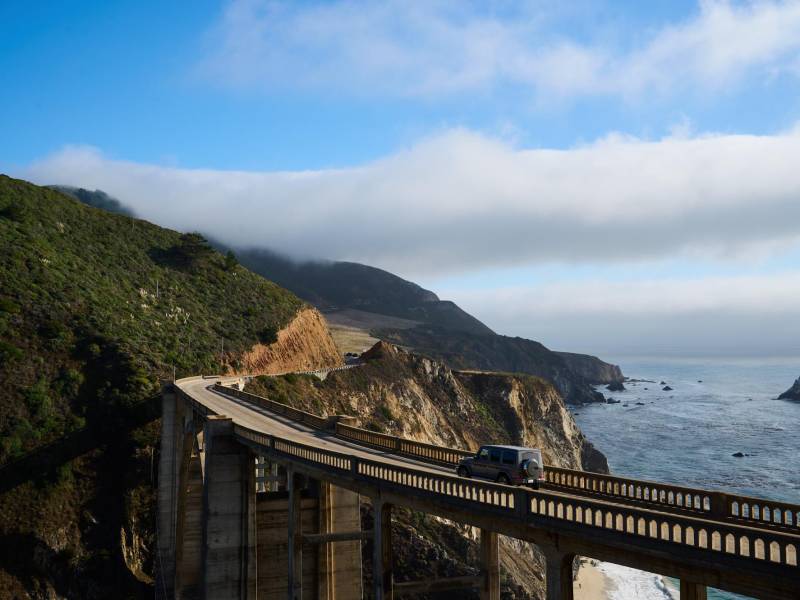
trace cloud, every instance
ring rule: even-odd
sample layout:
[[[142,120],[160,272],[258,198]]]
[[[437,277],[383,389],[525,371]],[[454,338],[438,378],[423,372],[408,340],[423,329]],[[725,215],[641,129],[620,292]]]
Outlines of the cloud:
[[[614,263],[690,256],[738,258],[800,242],[800,128],[773,136],[705,135],[648,141],[612,135],[589,145],[567,150],[523,149],[465,130],[449,131],[377,161],[349,169],[288,172],[251,172],[184,169],[113,160],[93,148],[69,147],[28,167],[21,175],[40,183],[57,183],[99,188],[115,196],[150,220],[181,230],[202,230],[235,245],[267,246],[297,256],[363,261],[411,276],[446,275],[489,267],[559,263]]]
[[[446,290],[467,311],[490,323],[498,332],[531,337],[559,349],[579,349],[609,356],[647,353],[684,355],[688,352],[700,355],[800,355],[800,271],[792,269],[766,275],[730,276],[711,276],[700,279],[672,278],[625,281],[585,280],[546,283],[541,285],[507,287],[489,290]]]
[[[304,88],[364,96],[430,97],[492,90],[500,86],[519,87],[537,98],[592,96],[623,96],[631,100],[652,94],[670,94],[679,91],[715,90],[734,84],[756,71],[763,80],[779,75],[797,78],[800,53],[800,3],[773,1],[736,3],[708,0],[700,2],[698,12],[681,22],[666,24],[643,36],[631,37],[629,27],[612,38],[586,40],[568,32],[577,22],[599,32],[610,27],[585,22],[597,15],[563,14],[543,3],[416,1],[387,0],[382,2],[344,0],[325,4],[276,2],[272,0],[233,0],[212,33],[209,54],[198,67],[200,74],[222,85],[276,90]]]

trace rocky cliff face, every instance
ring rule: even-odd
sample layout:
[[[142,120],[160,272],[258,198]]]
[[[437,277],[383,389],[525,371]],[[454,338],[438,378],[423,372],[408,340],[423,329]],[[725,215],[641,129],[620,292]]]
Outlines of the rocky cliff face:
[[[577,405],[604,400],[603,395],[593,390],[590,381],[571,369],[559,353],[553,352],[540,343],[522,338],[497,335],[476,335],[460,332],[450,332],[427,326],[420,326],[408,329],[382,329],[371,332],[377,337],[442,361],[453,369],[479,369],[483,371],[493,371],[529,374],[544,378],[553,384],[566,402]]]
[[[608,384],[614,382],[623,382],[625,378],[619,366],[605,362],[597,357],[589,355],[566,352],[556,352],[556,354],[562,358],[570,370],[580,376],[591,384]]]
[[[324,318],[315,308],[304,308],[286,326],[277,333],[277,340],[270,344],[257,344],[234,360],[235,366],[229,370],[229,374],[274,374],[290,372],[331,368],[343,365],[343,360],[331,336]]]
[[[470,449],[487,442],[531,445],[542,449],[546,464],[607,472],[606,458],[588,442],[575,423],[555,387],[540,377],[451,370],[441,362],[405,351],[386,342],[380,342],[363,356],[366,365],[351,370],[332,373],[323,381],[308,376],[260,377],[250,383],[247,390],[321,414],[347,414],[357,416],[364,427],[425,442]],[[430,577],[473,574],[477,558],[477,533],[474,528],[400,509],[396,518],[395,574],[398,581]],[[543,598],[542,558],[533,546],[505,537],[501,543],[501,558],[505,577],[503,598]],[[365,507],[365,527],[369,525],[370,509]],[[365,571],[369,573],[369,550],[365,554]]]

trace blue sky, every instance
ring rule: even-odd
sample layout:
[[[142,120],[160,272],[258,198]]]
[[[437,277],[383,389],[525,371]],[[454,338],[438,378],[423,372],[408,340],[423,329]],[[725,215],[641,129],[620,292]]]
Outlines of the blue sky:
[[[800,354],[800,315],[786,299],[800,289],[800,185],[793,157],[800,147],[800,2],[536,2],[358,2],[200,1],[191,3],[139,2],[26,3],[11,1],[0,4],[0,171],[42,183],[56,182],[101,188],[135,207],[144,217],[184,230],[203,226],[209,215],[230,214],[216,229],[229,239],[275,248],[293,255],[355,260],[388,268],[454,299],[502,333],[526,335],[556,346],[615,354],[652,350],[652,339],[641,339],[643,321],[661,338],[664,353],[725,353],[733,345],[763,353]]]

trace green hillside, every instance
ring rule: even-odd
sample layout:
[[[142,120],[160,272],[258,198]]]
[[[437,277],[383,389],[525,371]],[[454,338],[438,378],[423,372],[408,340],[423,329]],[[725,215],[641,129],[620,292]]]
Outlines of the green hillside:
[[[450,301],[442,301],[434,293],[384,270],[358,263],[326,261],[295,262],[268,250],[258,249],[237,249],[237,255],[245,266],[294,292],[323,311],[338,309],[353,309],[432,324],[447,330],[467,332],[480,335],[493,335],[491,329]]]
[[[0,383],[3,389],[0,407],[0,548],[16,548],[0,557],[0,598],[32,591],[85,598],[139,596],[152,570],[151,483],[158,403],[159,378],[218,371],[240,351],[259,341],[270,342],[303,304],[289,292],[238,265],[234,257],[217,254],[200,235],[176,233],[139,220],[93,208],[55,191],[0,175]]]

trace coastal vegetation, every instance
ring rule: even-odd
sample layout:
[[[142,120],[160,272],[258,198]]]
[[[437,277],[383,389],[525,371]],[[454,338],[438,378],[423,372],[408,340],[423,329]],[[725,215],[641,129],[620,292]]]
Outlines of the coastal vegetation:
[[[160,379],[235,368],[238,355],[259,343],[269,343],[305,304],[298,297],[240,266],[234,257],[218,254],[199,233],[183,234],[89,206],[57,191],[0,175],[0,384],[3,390],[0,414],[0,545],[18,549],[0,568],[0,597],[22,595],[23,591],[86,598],[122,597],[149,589],[153,555],[153,462],[158,433]]]

